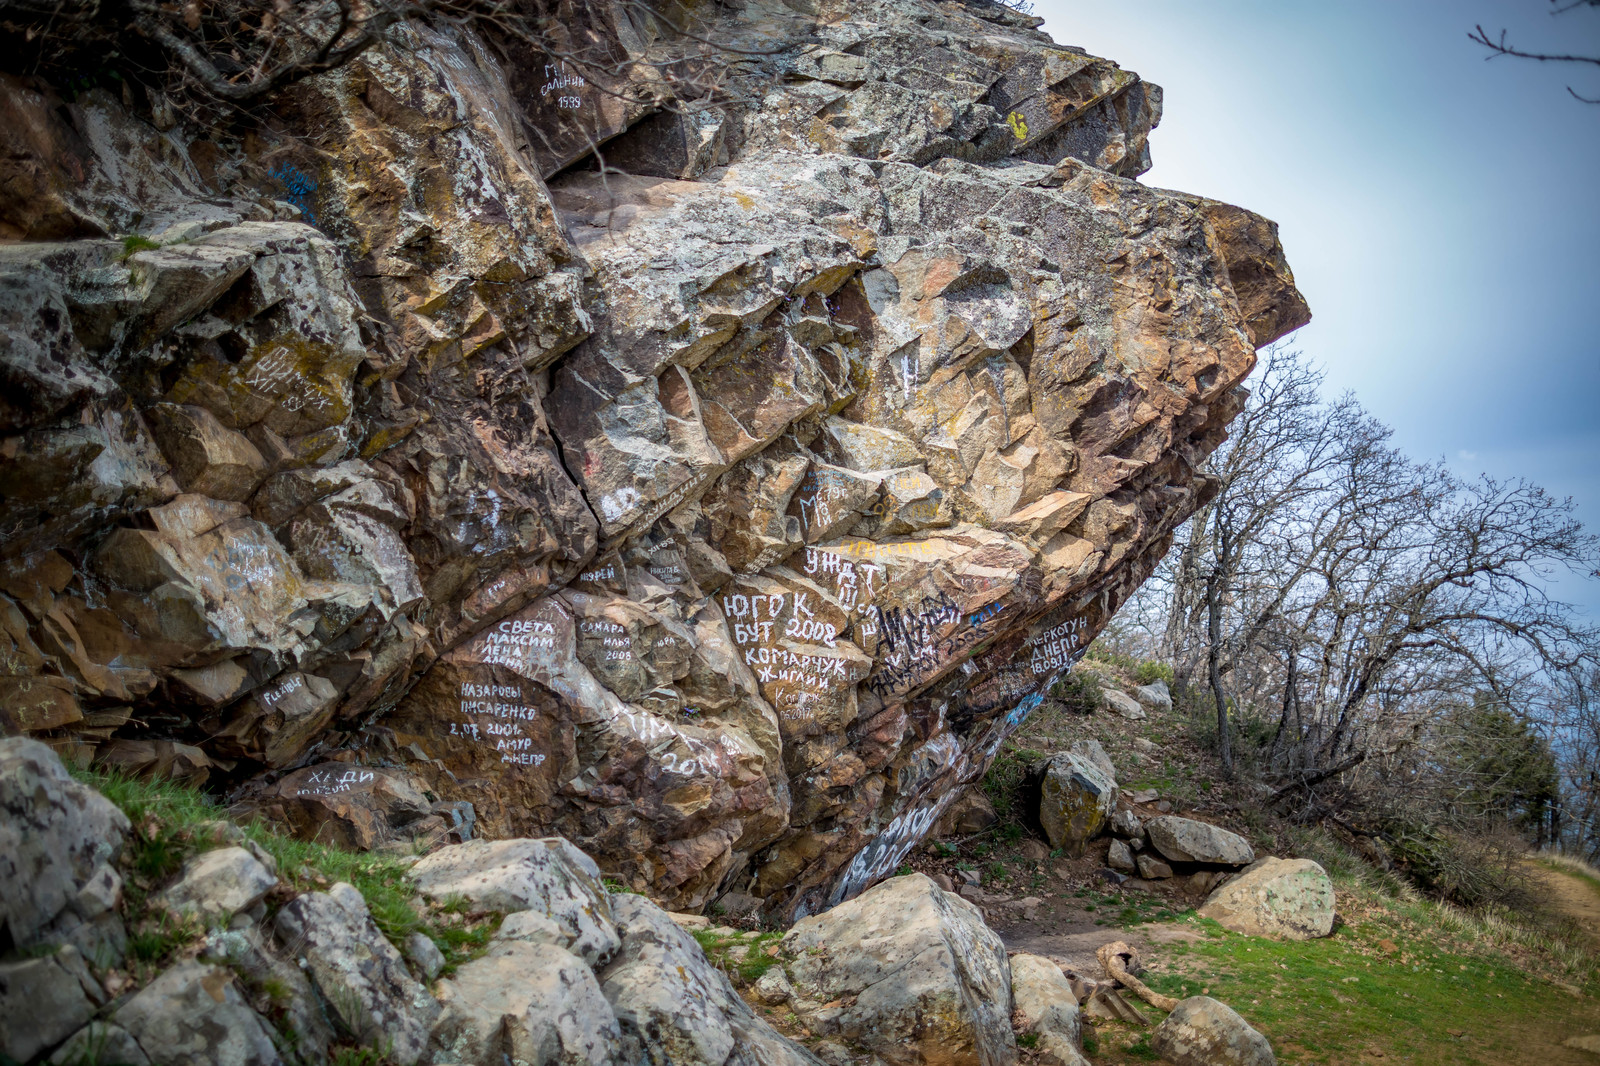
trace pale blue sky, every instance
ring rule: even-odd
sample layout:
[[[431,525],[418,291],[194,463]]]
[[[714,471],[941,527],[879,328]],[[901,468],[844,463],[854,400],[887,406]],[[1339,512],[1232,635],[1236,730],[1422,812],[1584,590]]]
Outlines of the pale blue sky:
[[[1329,392],[1352,389],[1414,457],[1443,457],[1460,473],[1526,477],[1576,501],[1589,528],[1600,530],[1600,130],[1600,106],[1579,104],[1564,87],[1600,97],[1600,71],[1506,59],[1489,62],[1465,34],[1478,22],[1525,47],[1600,54],[1600,11],[1588,9],[1553,18],[1547,0],[1340,0],[1316,3],[1251,0],[1034,0],[1056,42],[1082,46],[1164,86],[1166,114],[1152,139],[1154,168],[1140,180],[1238,203],[1277,220],[1291,265],[1316,317],[1295,342],[1327,369]],[[1600,581],[1565,581],[1560,592],[1600,616]]]

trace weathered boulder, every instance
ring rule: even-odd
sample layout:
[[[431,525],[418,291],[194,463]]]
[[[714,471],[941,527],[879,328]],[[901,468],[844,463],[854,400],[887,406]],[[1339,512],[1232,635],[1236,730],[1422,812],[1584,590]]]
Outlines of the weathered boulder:
[[[461,897],[485,909],[507,912],[528,912],[547,921],[560,931],[562,945],[594,967],[604,963],[620,944],[611,916],[611,898],[592,859],[562,838],[534,840],[474,841],[444,848],[420,860],[407,874],[417,892],[439,899]]]
[[[790,1002],[812,1031],[860,1045],[893,1066],[929,1063],[957,1066],[998,1066],[1016,1061],[1016,1046],[1007,1008],[1011,1001],[1010,973],[1004,946],[972,904],[940,889],[922,873],[890,878],[853,900],[799,922],[783,937],[782,948],[793,989],[808,1003]]]
[[[71,779],[55,752],[38,741],[19,737],[0,738],[0,931],[17,950],[55,943],[71,943],[88,957],[111,963],[120,958],[125,936],[116,909],[122,882],[113,865],[130,827],[127,819],[107,798]]]
[[[115,1011],[112,1020],[134,1038],[151,1062],[169,1066],[283,1066],[266,1023],[252,1010],[234,986],[232,973],[225,969],[188,960],[166,970]]]
[[[153,904],[179,917],[195,917],[206,923],[222,921],[255,905],[277,884],[277,878],[248,849],[241,847],[224,847],[201,853],[186,862],[179,880],[155,896]]]
[[[1035,1046],[1046,1066],[1089,1066],[1081,1051],[1081,1024],[1078,998],[1059,966],[1047,958],[1029,954],[1014,954],[1010,958],[1014,1018],[1039,1038]]]
[[[692,936],[674,923],[668,913],[642,896],[629,894],[615,899],[614,914],[622,943],[611,963],[598,973],[606,999],[610,1002],[623,1034],[620,1061],[682,1064],[689,1066],[818,1066],[820,1060],[761,1020],[734,990],[725,975],[710,963]]]
[[[1329,935],[1332,929],[1335,911],[1335,892],[1331,881],[1320,865],[1309,859],[1282,859],[1268,856],[1258,860],[1214,892],[1198,911],[1202,916],[1215,919],[1226,928],[1245,934],[1292,940],[1305,940]]]
[[[607,1066],[617,1060],[621,1035],[614,1013],[589,966],[570,952],[554,945],[502,940],[492,945],[485,955],[459,968],[453,977],[441,981],[434,990],[442,1009],[432,1031],[433,1061],[473,1066],[500,1066],[505,1061],[556,1064],[560,1066]]]
[[[1168,859],[1177,861],[1210,863],[1243,867],[1255,860],[1254,850],[1247,841],[1238,835],[1210,824],[1173,815],[1164,815],[1149,820],[1145,826],[1151,845]]]
[[[1135,871],[1136,867],[1134,854],[1126,841],[1119,839],[1113,839],[1110,844],[1106,862],[1111,869],[1130,873]]]
[[[400,954],[377,928],[359,891],[347,883],[337,883],[326,893],[306,893],[282,907],[275,918],[275,934],[295,958],[301,959],[339,1028],[364,1045],[379,1049],[402,1066],[418,1062],[426,1052],[428,1036],[440,1006],[410,974]]]
[[[1147,716],[1147,712],[1138,700],[1128,694],[1116,689],[1107,688],[1102,691],[1101,696],[1103,702],[1111,711],[1121,717],[1131,720],[1144,720]]]
[[[1229,1007],[1208,996],[1196,996],[1181,1000],[1151,1036],[1151,1046],[1166,1061],[1176,1066],[1275,1066],[1276,1060],[1268,1040]]]
[[[1052,847],[1064,849],[1073,855],[1081,855],[1090,840],[1100,832],[1110,817],[1116,798],[1116,785],[1095,762],[1080,753],[1070,751],[1054,756],[1046,766],[1041,787],[1040,820]]]
[[[1150,684],[1135,688],[1132,694],[1138,702],[1151,709],[1166,711],[1170,711],[1173,705],[1170,692],[1165,681],[1158,680]]]
[[[0,963],[0,1052],[13,1061],[25,1062],[59,1042],[83,1025],[106,998],[104,991],[94,979],[77,948],[67,944],[46,955]]]

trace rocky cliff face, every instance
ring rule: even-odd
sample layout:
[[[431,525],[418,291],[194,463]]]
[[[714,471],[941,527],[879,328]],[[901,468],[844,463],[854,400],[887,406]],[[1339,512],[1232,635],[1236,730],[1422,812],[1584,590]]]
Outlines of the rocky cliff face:
[[[0,730],[36,734],[72,757],[212,782],[244,807],[359,847],[440,836],[566,834],[615,877],[681,911],[739,890],[789,919],[838,903],[893,870],[1147,573],[1208,489],[1198,465],[1223,437],[1258,347],[1308,320],[1271,223],[1240,208],[1140,185],[1161,92],[1126,70],[1052,41],[1006,7],[934,0],[759,1],[706,12],[701,35],[726,42],[739,91],[690,98],[674,77],[675,37],[628,5],[575,9],[575,24],[619,56],[611,85],[473,31],[426,27],[284,92],[255,120],[197,129],[98,88],[73,96],[21,76],[0,83],[0,531]]]

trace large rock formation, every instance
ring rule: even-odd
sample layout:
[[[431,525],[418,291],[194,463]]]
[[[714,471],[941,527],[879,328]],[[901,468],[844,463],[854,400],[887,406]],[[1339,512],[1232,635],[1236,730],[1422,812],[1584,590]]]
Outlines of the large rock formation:
[[[0,731],[34,734],[71,757],[210,783],[298,829],[372,847],[403,837],[567,835],[621,881],[681,911],[738,888],[792,919],[849,898],[895,868],[1151,568],[1210,486],[1197,469],[1238,408],[1255,349],[1307,320],[1271,223],[1236,207],[1140,185],[1160,90],[1110,63],[1054,42],[1001,5],[932,0],[754,1],[703,12],[695,37],[734,43],[720,96],[670,64],[684,40],[634,9],[597,0],[572,15],[624,73],[600,86],[488,30],[402,25],[395,42],[278,93],[266,117],[199,129],[97,88],[67,98],[38,79],[0,79],[0,303]]]

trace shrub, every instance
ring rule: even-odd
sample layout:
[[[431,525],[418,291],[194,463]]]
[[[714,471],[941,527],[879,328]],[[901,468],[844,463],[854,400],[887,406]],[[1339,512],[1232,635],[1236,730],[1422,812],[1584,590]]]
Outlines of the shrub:
[[[1073,671],[1053,686],[1051,695],[1068,711],[1085,715],[1094,713],[1101,705],[1103,701],[1101,686],[1097,677],[1092,674]]]
[[[1163,681],[1170,687],[1174,682],[1174,670],[1170,665],[1152,660],[1147,660],[1139,663],[1134,672],[1134,676],[1138,684],[1142,686],[1152,684],[1157,681]]]

